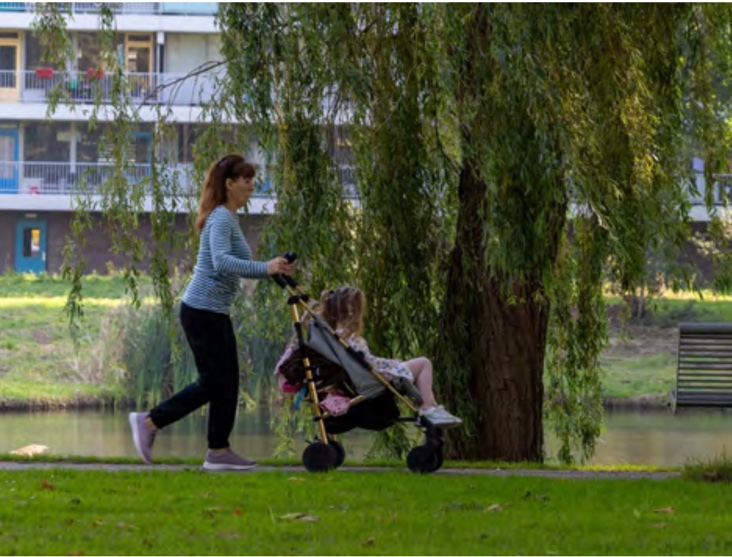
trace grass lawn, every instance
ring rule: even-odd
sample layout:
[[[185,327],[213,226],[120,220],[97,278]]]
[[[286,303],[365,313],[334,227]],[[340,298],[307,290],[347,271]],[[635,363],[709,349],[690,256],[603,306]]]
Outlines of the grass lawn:
[[[72,555],[236,555],[259,554],[297,555],[548,554],[732,554],[728,515],[732,499],[732,486],[679,480],[562,480],[532,477],[421,476],[401,471],[368,472],[319,475],[276,471],[247,474],[207,474],[192,470],[177,472],[121,472],[58,470],[0,471],[0,547],[3,554]]]
[[[65,299],[70,289],[70,283],[58,275],[49,275],[43,274],[39,275],[29,274],[12,273],[0,276],[0,298],[30,297],[37,296],[46,298],[51,297],[61,297]],[[100,275],[91,274],[84,277],[82,281],[82,293],[85,298],[119,299],[125,295],[125,282],[120,274]],[[152,282],[149,276],[142,276],[140,280],[140,287],[150,286]]]

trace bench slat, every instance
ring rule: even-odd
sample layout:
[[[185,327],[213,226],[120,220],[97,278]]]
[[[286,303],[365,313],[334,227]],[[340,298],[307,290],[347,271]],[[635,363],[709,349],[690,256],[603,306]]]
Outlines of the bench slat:
[[[720,393],[701,391],[686,391],[678,394],[678,399],[720,400],[728,400],[732,401],[732,393]]]
[[[679,380],[694,379],[710,379],[728,380],[732,379],[732,376],[728,374],[702,373],[679,373],[678,376]]]
[[[700,333],[707,334],[732,334],[732,323],[699,323],[681,322],[679,325],[680,334],[686,335],[687,334],[696,334]]]
[[[715,345],[713,346],[698,347],[692,348],[688,348],[680,347],[679,354],[684,355],[699,355],[703,356],[709,354],[717,354],[732,355],[732,345],[729,347],[722,347]]]
[[[712,365],[704,363],[680,363],[678,367],[680,371],[684,371],[690,374],[707,371],[711,373],[717,372],[720,375],[730,375],[730,366],[722,364]]]

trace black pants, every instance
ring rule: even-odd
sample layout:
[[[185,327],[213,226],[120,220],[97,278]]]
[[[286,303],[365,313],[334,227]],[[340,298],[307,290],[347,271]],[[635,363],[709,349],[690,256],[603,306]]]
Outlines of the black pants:
[[[229,438],[234,424],[238,398],[239,374],[236,341],[231,321],[228,315],[197,309],[181,304],[180,318],[188,342],[192,350],[199,375],[199,379],[150,411],[150,418],[159,429],[179,420],[206,403],[210,403],[208,426],[208,449],[220,449],[229,447]]]

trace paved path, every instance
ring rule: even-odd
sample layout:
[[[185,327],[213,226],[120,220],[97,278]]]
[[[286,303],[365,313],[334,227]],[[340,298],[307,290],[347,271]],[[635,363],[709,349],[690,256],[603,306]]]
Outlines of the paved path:
[[[608,471],[576,470],[499,469],[483,469],[445,468],[434,473],[440,475],[469,475],[502,476],[530,476],[552,478],[581,479],[647,479],[660,480],[679,477],[679,472]],[[196,466],[160,464],[155,465],[135,464],[70,463],[64,462],[0,462],[0,471],[26,470],[59,468],[75,470],[136,471],[172,471],[197,470],[202,468]],[[360,466],[345,466],[339,470],[345,472],[388,472],[401,471],[408,472],[407,468],[374,467]],[[305,472],[304,468],[297,466],[261,466],[247,473],[280,471],[293,473],[298,472]]]

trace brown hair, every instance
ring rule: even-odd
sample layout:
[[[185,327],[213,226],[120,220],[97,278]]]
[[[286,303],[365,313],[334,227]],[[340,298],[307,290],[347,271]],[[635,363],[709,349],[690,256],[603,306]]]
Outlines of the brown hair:
[[[343,286],[335,290],[323,291],[320,298],[320,316],[334,329],[341,327],[341,334],[347,338],[354,334],[361,335],[363,331],[363,318],[365,310],[365,296],[360,289],[350,286]]]
[[[236,180],[240,177],[253,178],[256,173],[255,167],[239,155],[229,154],[214,162],[208,169],[200,199],[197,217],[195,222],[197,233],[200,235],[210,213],[218,206],[224,204],[227,200],[226,179]]]

